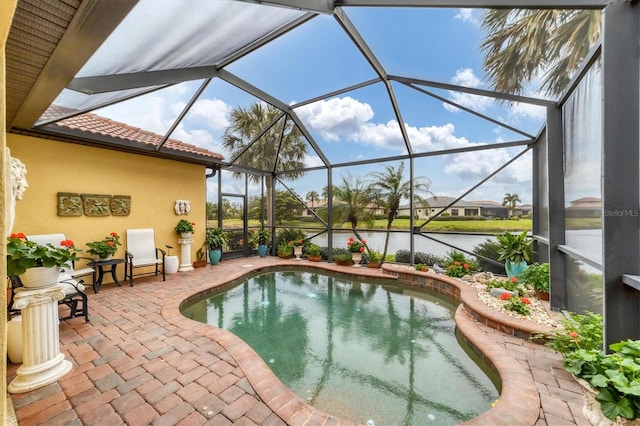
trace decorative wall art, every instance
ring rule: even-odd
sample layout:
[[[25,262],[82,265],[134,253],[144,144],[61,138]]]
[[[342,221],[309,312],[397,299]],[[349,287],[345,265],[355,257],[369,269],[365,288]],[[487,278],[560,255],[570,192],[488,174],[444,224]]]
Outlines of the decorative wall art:
[[[125,195],[114,195],[111,199],[110,206],[111,210],[111,214],[115,216],[127,216],[130,214],[131,206],[131,196]]]
[[[83,202],[80,194],[76,193],[60,192],[57,195],[57,216],[83,216]]]
[[[191,209],[189,200],[176,200],[174,207],[175,213],[177,215],[188,215]]]
[[[110,215],[110,205],[111,197],[110,195],[92,194],[80,194],[83,201],[84,208],[84,212],[86,216],[106,216]]]

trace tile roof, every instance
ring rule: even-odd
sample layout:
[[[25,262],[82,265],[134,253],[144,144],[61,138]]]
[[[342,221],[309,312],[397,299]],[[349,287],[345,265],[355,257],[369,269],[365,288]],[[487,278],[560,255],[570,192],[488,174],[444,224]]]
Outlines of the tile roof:
[[[86,113],[61,120],[51,125],[77,131],[90,133],[94,135],[99,135],[158,147],[162,140],[163,136],[135,127],[94,114],[90,113]],[[167,139],[160,151],[165,149],[200,155],[219,160],[224,160],[223,155],[206,149],[174,139]]]

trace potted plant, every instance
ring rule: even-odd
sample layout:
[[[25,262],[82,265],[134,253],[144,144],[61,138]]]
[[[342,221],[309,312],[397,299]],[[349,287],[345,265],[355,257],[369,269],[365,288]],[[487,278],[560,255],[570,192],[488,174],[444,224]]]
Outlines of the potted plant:
[[[302,239],[297,239],[289,241],[289,245],[293,247],[293,252],[296,258],[296,260],[301,260],[301,257],[304,244],[304,240]]]
[[[550,279],[549,264],[547,263],[537,263],[530,265],[521,273],[520,278],[523,283],[533,288],[537,297],[541,300],[549,300]]]
[[[206,230],[205,239],[205,243],[209,251],[209,256],[211,264],[214,265],[218,264],[220,262],[222,253],[222,249],[229,243],[230,239],[229,235],[220,228],[210,228]]]
[[[359,267],[362,258],[362,254],[365,250],[366,244],[366,240],[357,240],[352,237],[350,237],[347,243],[348,249],[352,254],[352,259],[354,263],[354,266]]]
[[[291,257],[293,253],[293,247],[287,242],[283,242],[278,245],[277,250],[278,256],[281,258],[287,259]]]
[[[525,230],[520,234],[513,234],[506,232],[501,235],[495,235],[500,245],[498,252],[499,256],[498,260],[504,260],[506,272],[508,277],[516,276],[523,272],[530,260],[533,241],[527,234],[529,231]]]
[[[265,257],[268,251],[269,242],[270,238],[270,232],[262,228],[256,233],[256,234],[252,236],[252,242],[255,247],[257,247],[259,257]]]
[[[374,250],[370,250],[368,253],[368,257],[367,266],[369,268],[379,268],[381,264],[382,258],[382,253],[379,252]]]
[[[308,260],[310,261],[319,262],[323,259],[322,258],[320,251],[320,247],[316,244],[312,243],[309,246],[309,251]]]
[[[180,219],[175,228],[176,233],[181,236],[181,238],[185,239],[190,238],[196,224],[184,219]]]
[[[196,268],[202,267],[206,266],[207,262],[206,258],[206,254],[204,244],[203,246],[199,248],[196,252],[196,258],[197,260],[193,262],[193,267]]]
[[[352,260],[352,256],[350,252],[345,253],[341,252],[338,252],[333,254],[333,259],[337,265],[346,266],[351,266]]]
[[[117,233],[111,232],[110,234],[101,240],[90,242],[85,244],[90,248],[87,251],[87,252],[98,257],[101,260],[110,260],[113,255],[117,252],[118,248],[121,244],[119,240],[120,238]]]
[[[61,267],[70,265],[76,260],[78,251],[72,240],[65,240],[60,242],[61,247],[55,247],[51,244],[41,245],[27,240],[24,233],[15,233],[8,236],[7,251],[7,276],[20,276],[21,283],[26,287],[39,287],[57,283]]]

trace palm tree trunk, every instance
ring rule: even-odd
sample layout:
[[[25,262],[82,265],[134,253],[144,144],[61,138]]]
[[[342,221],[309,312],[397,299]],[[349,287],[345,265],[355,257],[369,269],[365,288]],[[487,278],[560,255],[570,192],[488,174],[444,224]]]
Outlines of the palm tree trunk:
[[[272,224],[272,213],[273,209],[272,200],[272,193],[273,177],[270,175],[265,176],[266,196],[266,213],[267,225],[269,228]]]

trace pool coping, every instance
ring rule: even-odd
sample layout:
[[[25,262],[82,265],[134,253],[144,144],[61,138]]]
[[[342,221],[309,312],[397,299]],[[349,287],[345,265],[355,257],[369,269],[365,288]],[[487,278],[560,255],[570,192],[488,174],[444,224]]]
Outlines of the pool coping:
[[[462,336],[479,356],[485,359],[496,371],[501,381],[501,389],[499,401],[489,411],[463,424],[470,425],[502,424],[507,425],[532,425],[538,421],[541,403],[537,388],[531,376],[507,350],[486,339],[486,334],[478,327],[478,322],[505,333],[522,338],[528,338],[531,334],[548,332],[551,328],[507,316],[490,308],[479,300],[475,289],[459,280],[429,272],[419,272],[394,264],[385,264],[379,269],[338,266],[333,263],[286,260],[282,260],[275,264],[260,266],[247,265],[244,269],[230,275],[226,281],[213,286],[199,285],[188,294],[180,293],[166,302],[162,308],[162,315],[165,320],[177,325],[181,324],[218,342],[234,359],[257,394],[268,407],[286,423],[292,425],[357,425],[358,423],[339,418],[312,407],[285,386],[251,347],[232,333],[207,324],[203,324],[185,317],[180,312],[180,305],[210,289],[222,287],[235,280],[257,272],[276,271],[285,266],[313,268],[352,275],[379,278],[395,279],[405,285],[428,288],[449,296],[460,303],[455,314],[456,325]]]

